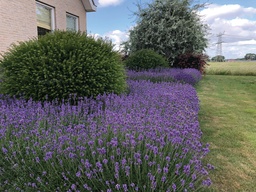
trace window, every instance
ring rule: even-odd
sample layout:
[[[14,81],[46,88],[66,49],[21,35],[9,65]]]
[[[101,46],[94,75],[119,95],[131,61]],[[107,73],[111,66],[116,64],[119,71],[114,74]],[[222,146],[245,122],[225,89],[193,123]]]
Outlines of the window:
[[[37,23],[38,36],[39,35],[44,35],[49,32],[53,30],[54,30],[54,8],[38,2],[36,4]]]
[[[66,17],[66,30],[77,31],[78,31],[78,17],[70,14],[67,14]]]

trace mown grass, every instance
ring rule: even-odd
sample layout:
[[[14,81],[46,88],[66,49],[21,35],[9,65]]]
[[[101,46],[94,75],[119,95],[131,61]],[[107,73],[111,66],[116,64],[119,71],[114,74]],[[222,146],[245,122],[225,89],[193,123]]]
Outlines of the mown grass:
[[[206,160],[217,168],[213,171],[212,171],[210,176],[213,181],[212,191],[249,191],[251,192],[256,191],[256,135],[256,80],[255,76],[234,76],[212,75],[206,75],[198,85],[197,90],[200,101],[200,111],[199,116],[200,126],[203,132],[203,142],[209,142],[211,151]]]
[[[239,61],[237,62],[211,62],[207,63],[209,64],[206,69],[206,73],[209,75],[231,75],[250,76],[256,76],[256,60],[255,62],[247,61]]]

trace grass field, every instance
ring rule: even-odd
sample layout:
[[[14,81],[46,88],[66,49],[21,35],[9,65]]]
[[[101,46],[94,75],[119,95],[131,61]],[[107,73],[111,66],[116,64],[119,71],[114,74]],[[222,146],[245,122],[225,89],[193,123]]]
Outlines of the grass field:
[[[206,69],[206,73],[210,75],[241,75],[246,76],[244,75],[251,76],[256,76],[256,62],[239,61],[237,62],[211,62],[207,63],[209,64]]]
[[[203,141],[210,143],[211,152],[208,154],[207,161],[215,166],[216,169],[212,172],[210,176],[213,181],[212,191],[247,191],[252,192],[256,191],[256,107],[256,80],[255,76],[206,75],[197,87],[197,90],[200,101],[200,111],[199,116],[200,126],[203,132]],[[240,63],[231,63],[226,65],[226,63],[211,64],[211,67],[220,71],[222,70],[239,71]],[[255,67],[255,63],[248,63],[246,69]],[[223,68],[218,66],[223,64]],[[243,70],[240,74],[245,72]],[[256,69],[254,71],[256,74]]]

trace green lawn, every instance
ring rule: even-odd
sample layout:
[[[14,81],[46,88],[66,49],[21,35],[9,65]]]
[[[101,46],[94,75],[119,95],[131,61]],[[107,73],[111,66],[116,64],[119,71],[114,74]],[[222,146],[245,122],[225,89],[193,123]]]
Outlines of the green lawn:
[[[215,166],[215,170],[211,172],[211,177],[214,183],[212,187],[212,191],[248,191],[252,192],[256,191],[256,76],[235,76],[213,75],[206,75],[202,80],[197,87],[198,94],[200,101],[200,108],[199,119],[201,128],[203,132],[203,141],[210,143],[210,147],[211,151],[207,157],[207,161]]]

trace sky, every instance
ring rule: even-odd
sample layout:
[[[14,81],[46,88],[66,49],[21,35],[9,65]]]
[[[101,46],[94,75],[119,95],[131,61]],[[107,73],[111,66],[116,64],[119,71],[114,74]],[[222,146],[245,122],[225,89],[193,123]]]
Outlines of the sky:
[[[205,53],[212,57],[221,52],[220,51],[220,44],[222,54],[227,59],[243,58],[248,53],[256,53],[256,0],[197,0],[194,2],[203,3],[207,3],[206,7],[197,14],[202,16],[202,21],[210,27],[208,38],[209,42]],[[92,12],[87,14],[87,29],[88,33],[97,36],[105,37],[112,40],[112,42],[117,46],[114,48],[119,49],[120,42],[121,43],[129,38],[129,31],[136,23],[136,18],[134,14],[137,10],[136,4],[139,3],[145,6],[147,3],[151,3],[154,0],[93,0],[97,6],[97,12]],[[221,36],[221,38],[217,36]]]

